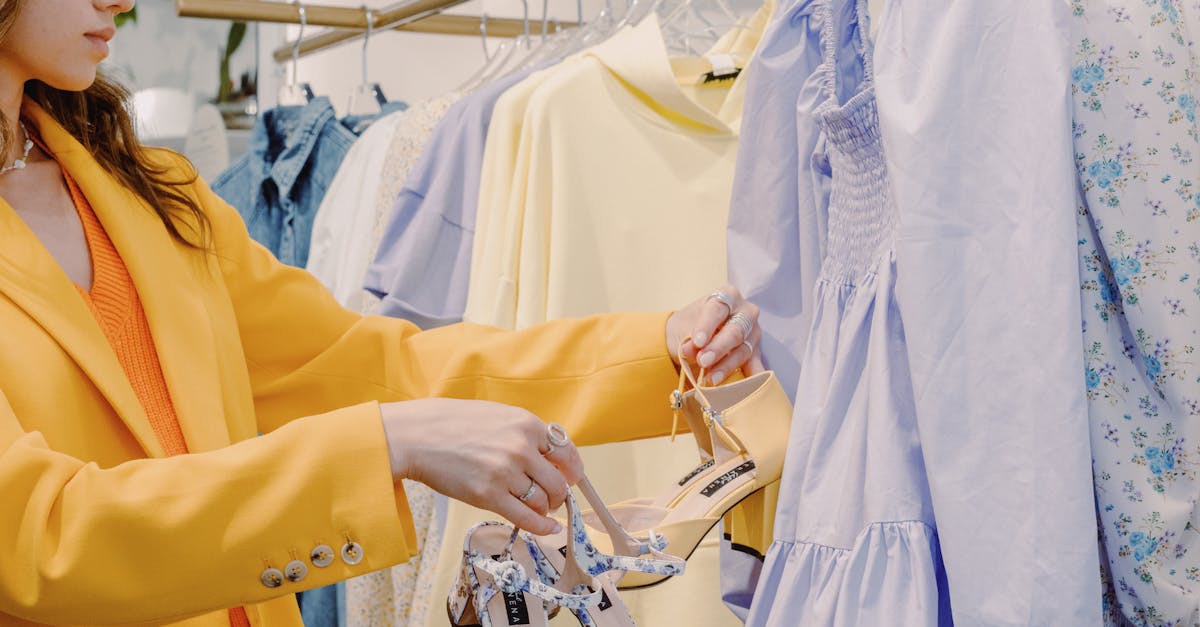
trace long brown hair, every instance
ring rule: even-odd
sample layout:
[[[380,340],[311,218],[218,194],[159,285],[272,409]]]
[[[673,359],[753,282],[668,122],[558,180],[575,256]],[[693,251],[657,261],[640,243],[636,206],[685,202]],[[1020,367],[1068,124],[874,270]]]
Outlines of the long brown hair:
[[[187,187],[196,181],[198,174],[190,166],[185,169],[157,164],[136,137],[130,105],[130,93],[122,85],[98,73],[96,80],[85,92],[71,92],[56,89],[36,80],[25,83],[25,94],[44,109],[89,151],[101,166],[148,203],[161,219],[167,231],[177,240],[193,248],[207,248],[210,225],[206,215],[196,201],[185,192]],[[0,0],[0,39],[6,36],[15,21],[23,0]],[[0,141],[5,149],[13,142],[7,121],[0,112]]]

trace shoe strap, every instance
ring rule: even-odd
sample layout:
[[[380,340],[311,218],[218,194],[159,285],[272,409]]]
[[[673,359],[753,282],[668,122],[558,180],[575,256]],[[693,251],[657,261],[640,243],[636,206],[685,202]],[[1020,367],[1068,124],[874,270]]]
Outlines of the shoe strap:
[[[502,561],[476,553],[471,556],[471,563],[491,576],[495,587],[501,592],[512,594],[524,593],[537,597],[543,601],[569,609],[579,610],[598,606],[602,600],[602,594],[600,590],[584,593],[572,593],[564,592],[546,584],[538,579],[531,579],[522,565],[511,558],[511,553],[505,553]],[[514,529],[514,537],[518,531]]]
[[[609,532],[617,555],[610,555],[600,552],[591,541],[579,507],[573,496],[569,492],[566,501],[571,528],[571,534],[568,544],[570,553],[567,557],[569,569],[572,561],[591,578],[613,570],[639,572],[669,576],[682,575],[686,564],[685,560],[660,552],[666,547],[665,540],[651,531],[650,542],[642,542],[635,539],[618,523],[585,478],[580,484],[581,489],[593,506],[593,510]],[[631,549],[617,549],[623,544]]]
[[[670,393],[670,405],[673,411],[673,420],[670,438],[673,443],[678,431],[679,417],[682,412],[694,433],[702,426],[707,430],[707,424],[697,424],[688,413],[683,411],[686,403],[686,393],[690,390],[695,390],[694,395],[698,396],[702,407],[710,405],[700,389],[699,381],[702,381],[706,373],[706,369],[702,365],[698,375],[692,371],[691,365],[683,357],[683,347],[692,338],[688,336],[681,341],[676,352],[679,363],[679,376],[677,388]]]
[[[644,553],[644,544],[631,536],[615,518],[589,480],[585,475],[577,485],[609,536],[615,553],[622,555],[639,555]],[[590,539],[587,535],[580,510],[573,496],[568,492],[567,505],[571,536],[569,544],[580,541],[591,547]]]
[[[721,412],[715,409],[705,394],[700,382],[704,380],[706,370],[702,365],[698,375],[694,373],[690,365],[682,356],[684,344],[691,339],[690,335],[682,340],[677,350],[680,367],[679,385],[671,394],[671,405],[674,413],[671,436],[673,440],[677,432],[680,414],[683,410],[685,401],[684,395],[690,382],[692,392],[700,405],[704,423],[710,434],[710,438],[714,435],[734,454],[749,454],[747,449],[740,439],[725,426]]]

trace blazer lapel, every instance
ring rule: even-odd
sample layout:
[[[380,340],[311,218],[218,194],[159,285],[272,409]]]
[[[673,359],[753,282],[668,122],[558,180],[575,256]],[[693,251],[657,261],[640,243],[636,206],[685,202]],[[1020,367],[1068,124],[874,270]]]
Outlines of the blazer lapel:
[[[213,331],[204,293],[215,284],[201,285],[196,278],[197,272],[207,272],[208,261],[202,252],[182,249],[166,230],[160,218],[147,203],[104,170],[85,148],[35,104],[27,101],[24,110],[61,166],[76,182],[97,215],[130,273],[148,320],[161,366],[181,428],[190,451],[195,452],[219,448],[230,444],[230,433],[221,418],[225,412],[219,381]],[[122,417],[136,434],[149,430],[150,440],[159,447],[139,403],[136,412],[121,411]],[[115,371],[124,377],[118,365]]]
[[[113,407],[149,456],[162,456],[161,448],[143,409],[105,336],[77,289],[39,239],[27,226],[7,201],[0,199],[0,291],[45,329],[78,365]]]

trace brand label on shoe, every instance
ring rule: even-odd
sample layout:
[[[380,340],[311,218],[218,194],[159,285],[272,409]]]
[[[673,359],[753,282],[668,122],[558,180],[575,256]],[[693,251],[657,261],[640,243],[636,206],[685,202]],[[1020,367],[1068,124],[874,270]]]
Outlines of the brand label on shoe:
[[[600,611],[603,611],[612,608],[612,603],[604,589],[601,589],[601,600],[597,606]]]
[[[714,494],[739,477],[756,468],[755,464],[753,460],[749,460],[718,477],[706,486],[701,492],[704,497],[710,497]]]
[[[525,602],[524,593],[503,593],[505,602],[508,625],[529,625],[530,621],[528,612],[528,608]]]
[[[601,599],[597,605],[597,611],[604,611],[611,608],[613,605],[607,594],[606,590],[602,588],[600,591],[601,593]],[[594,587],[590,586],[586,586],[586,590],[590,595],[596,591]]]
[[[706,462],[698,466],[682,478],[677,484],[682,487],[699,474],[707,470],[715,465],[715,459],[711,459]]]

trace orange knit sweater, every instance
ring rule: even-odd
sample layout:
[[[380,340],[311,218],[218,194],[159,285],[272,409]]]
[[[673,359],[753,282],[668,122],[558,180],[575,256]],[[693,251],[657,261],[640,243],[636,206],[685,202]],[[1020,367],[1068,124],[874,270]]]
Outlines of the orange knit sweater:
[[[168,389],[145,313],[128,270],[91,206],[74,181],[64,171],[64,175],[83,226],[93,268],[93,283],[90,290],[78,288],[112,347],[151,423],[160,445],[168,456],[188,453],[188,449]],[[230,622],[233,627],[251,627],[243,607],[229,609]]]

